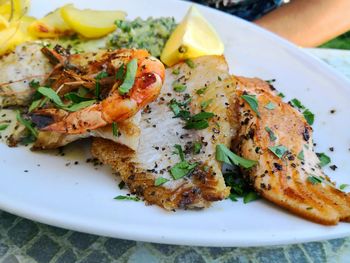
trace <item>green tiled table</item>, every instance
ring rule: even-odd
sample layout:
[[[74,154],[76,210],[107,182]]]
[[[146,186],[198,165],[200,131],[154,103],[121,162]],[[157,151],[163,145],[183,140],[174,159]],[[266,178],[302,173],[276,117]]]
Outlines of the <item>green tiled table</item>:
[[[156,262],[197,263],[210,262],[243,263],[253,262],[266,263],[282,263],[286,262],[297,263],[312,262],[316,263],[331,262],[350,262],[350,237],[348,238],[294,245],[272,247],[250,248],[226,248],[194,247],[163,245],[114,239],[85,234],[49,226],[18,217],[5,212],[0,211],[0,262],[10,263],[23,262],[27,263],[34,262],[46,263],[93,262],[100,263],[113,262],[151,263]],[[318,49],[307,50],[317,56],[350,78],[350,51]]]

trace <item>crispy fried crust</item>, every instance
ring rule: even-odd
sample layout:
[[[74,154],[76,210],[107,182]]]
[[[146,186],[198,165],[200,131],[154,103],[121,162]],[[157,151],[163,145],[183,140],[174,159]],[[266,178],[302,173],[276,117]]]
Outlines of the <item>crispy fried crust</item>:
[[[320,168],[318,159],[313,150],[312,137],[312,129],[300,113],[288,104],[283,102],[270,88],[268,83],[258,79],[252,79],[237,77],[236,108],[239,115],[238,121],[242,124],[235,142],[235,150],[244,157],[250,159],[258,161],[258,166],[246,172],[256,190],[265,198],[282,207],[300,216],[321,224],[334,225],[341,221],[349,221],[350,213],[350,199],[349,195],[335,188]],[[257,96],[259,107],[260,119],[248,104],[241,97],[245,93]],[[271,152],[267,147],[282,145],[288,148],[288,151],[281,160]],[[317,176],[325,179],[323,183],[312,184],[307,178],[311,176]],[[272,141],[266,127],[272,130],[277,139]],[[272,110],[264,108],[270,101],[277,107]],[[298,159],[298,155],[302,150],[304,154],[304,160]]]
[[[222,191],[217,191],[217,180],[209,174],[205,174],[198,172],[193,174],[193,181],[188,181],[173,189],[167,188],[160,186],[154,186],[155,178],[152,172],[139,171],[131,161],[135,152],[124,146],[101,138],[94,138],[92,145],[92,154],[102,162],[108,165],[113,169],[119,172],[122,180],[126,183],[129,188],[131,193],[141,196],[150,204],[155,204],[168,210],[180,208],[180,209],[193,208],[203,208],[209,206],[211,201],[221,200],[227,196],[226,190]]]

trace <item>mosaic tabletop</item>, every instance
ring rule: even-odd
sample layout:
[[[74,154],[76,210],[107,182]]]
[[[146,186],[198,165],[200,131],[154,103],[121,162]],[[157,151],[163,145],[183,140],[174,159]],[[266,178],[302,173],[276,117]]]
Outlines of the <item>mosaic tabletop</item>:
[[[0,211],[0,262],[11,263],[22,262],[57,263],[68,263],[72,262],[91,263],[127,262],[138,263],[168,262],[181,263],[197,263],[213,262],[236,263],[281,263],[288,262],[292,263],[317,262],[350,262],[350,237],[326,241],[284,246],[249,248],[219,248],[164,245],[115,239],[80,233],[46,225],[15,216],[6,212]],[[320,58],[344,74],[350,79],[350,51],[319,49],[307,49],[314,55]]]

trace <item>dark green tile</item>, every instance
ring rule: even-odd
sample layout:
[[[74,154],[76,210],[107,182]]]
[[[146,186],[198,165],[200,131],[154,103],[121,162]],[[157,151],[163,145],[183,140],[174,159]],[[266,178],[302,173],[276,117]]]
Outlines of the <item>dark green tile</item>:
[[[174,263],[205,263],[205,261],[203,257],[196,251],[192,249],[191,250],[185,251],[179,255],[175,257]]]
[[[312,242],[310,243],[306,243],[302,245],[305,250],[314,263],[322,263],[326,262],[326,257],[325,252],[323,246],[321,242]]]
[[[7,252],[9,248],[9,246],[5,244],[0,241],[0,257],[4,256]]]
[[[73,251],[70,249],[67,250],[59,257],[58,258],[55,262],[56,263],[73,263],[77,261],[77,258]]]
[[[306,257],[305,253],[303,252],[301,248],[296,245],[294,245],[288,249],[288,256],[290,261],[292,262],[303,263],[307,263],[309,262],[307,258]]]
[[[15,225],[8,231],[8,236],[9,238],[16,246],[21,247],[31,240],[38,234],[39,230],[37,224],[32,221],[25,219],[24,219],[20,221]]]
[[[87,234],[78,232],[73,232],[71,236],[69,238],[70,243],[76,248],[81,249],[79,250],[84,250],[86,249],[95,242],[98,238],[98,236],[94,235]]]
[[[7,229],[11,227],[14,223],[14,222],[18,217],[9,213],[5,212],[2,211],[0,215],[0,227],[4,227],[2,228]]]
[[[337,239],[329,240],[328,242],[330,245],[333,251],[336,252],[345,244],[346,240],[345,238],[339,238],[341,239]]]
[[[116,259],[120,257],[121,256],[132,247],[136,245],[136,243],[135,241],[131,241],[119,239],[108,239],[105,243],[104,245],[107,251],[112,257]]]
[[[108,255],[100,251],[93,251],[93,252],[81,261],[80,263],[108,263],[110,262],[110,258],[109,260]]]
[[[27,250],[27,254],[37,261],[39,263],[46,263],[48,262],[56,255],[60,248],[58,244],[50,238],[45,235],[41,237]]]
[[[169,245],[161,244],[152,243],[152,246],[158,250],[158,251],[167,256],[169,256],[173,254],[176,250],[177,247],[178,249],[178,246]]]
[[[265,249],[258,252],[256,256],[256,260],[260,263],[288,263],[288,262],[285,256],[282,248],[277,248],[273,249]]]

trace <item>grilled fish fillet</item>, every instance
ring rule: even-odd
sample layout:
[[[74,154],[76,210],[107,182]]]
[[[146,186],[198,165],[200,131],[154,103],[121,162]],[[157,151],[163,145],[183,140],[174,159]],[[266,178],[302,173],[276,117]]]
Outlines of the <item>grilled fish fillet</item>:
[[[341,221],[350,221],[350,196],[335,187],[321,169],[318,158],[313,149],[312,136],[312,129],[305,120],[301,113],[288,104],[283,102],[280,97],[276,96],[267,83],[261,80],[237,77],[237,87],[234,97],[236,97],[236,110],[238,114],[238,121],[241,125],[235,140],[235,151],[245,158],[259,161],[253,169],[246,171],[255,189],[265,198],[280,206],[285,208],[298,215],[316,222],[327,225],[333,225]],[[256,95],[260,119],[257,115],[242,97],[243,94]],[[279,159],[269,148],[283,145],[289,150]],[[274,104],[275,108],[270,110],[264,107],[270,102]]]
[[[16,105],[22,106],[29,103],[34,90],[29,88],[29,84],[31,80],[39,81],[41,83],[43,82],[47,74],[51,72],[52,67],[47,58],[41,53],[42,44],[34,42],[28,42],[18,46],[12,53],[0,58],[0,65],[1,69],[0,74],[0,107]]]
[[[221,143],[229,146],[235,130],[232,112],[232,104],[229,100],[234,88],[233,83],[228,73],[228,69],[225,59],[220,56],[207,56],[193,59],[193,69],[184,63],[179,64],[166,70],[166,80],[158,100],[150,105],[142,114],[140,125],[141,134],[138,149],[133,151],[124,146],[99,138],[94,139],[92,146],[92,154],[102,162],[109,165],[120,174],[121,178],[128,186],[131,192],[143,197],[147,203],[158,205],[168,210],[177,209],[203,208],[209,206],[210,202],[225,199],[229,193],[229,188],[225,186],[221,170],[221,164],[215,160],[215,150],[216,144]],[[170,100],[184,101],[185,93],[189,94],[192,99],[190,106],[190,111],[192,115],[201,111],[201,102],[212,101],[204,111],[216,113],[214,117],[209,120],[209,127],[200,130],[184,129],[185,121],[179,118],[174,118],[174,114],[169,107]],[[198,165],[191,174],[176,181],[169,172],[170,168],[180,162],[179,155],[174,153],[176,143],[184,149],[186,159],[192,163],[198,162]],[[183,92],[174,92],[173,82],[185,84],[188,88]],[[201,142],[203,146],[199,154],[193,154],[192,147],[194,142]],[[155,180],[160,177],[170,180],[160,186],[155,186]],[[197,94],[198,89],[206,88],[204,94]],[[174,71],[180,71],[175,76]]]

